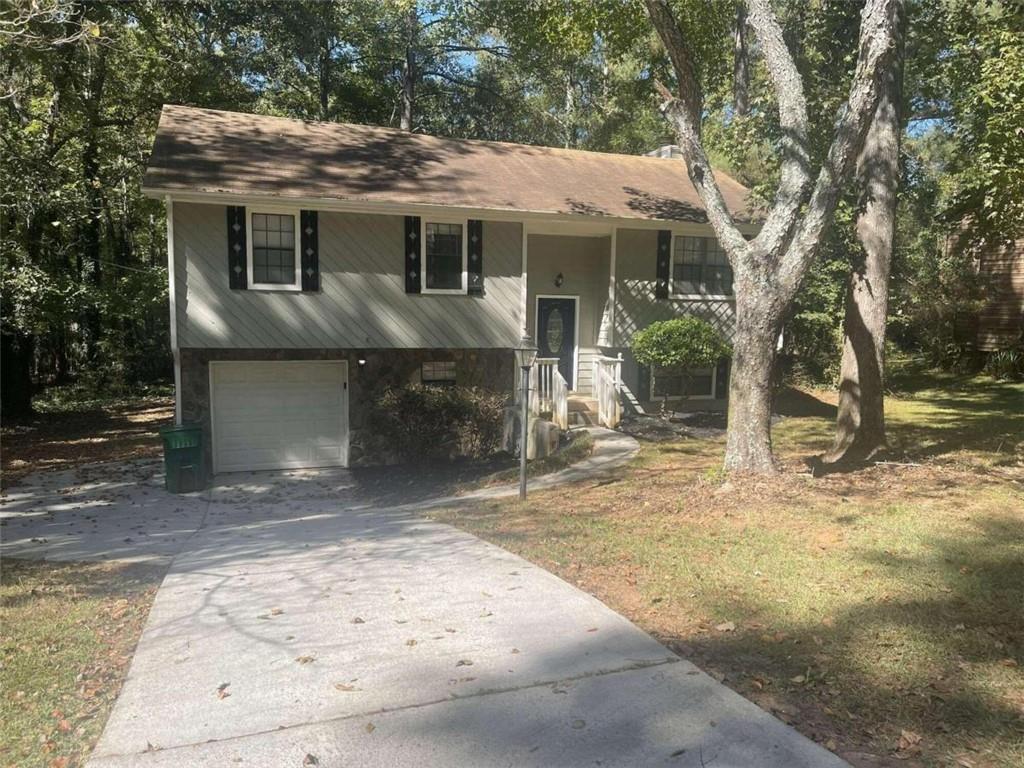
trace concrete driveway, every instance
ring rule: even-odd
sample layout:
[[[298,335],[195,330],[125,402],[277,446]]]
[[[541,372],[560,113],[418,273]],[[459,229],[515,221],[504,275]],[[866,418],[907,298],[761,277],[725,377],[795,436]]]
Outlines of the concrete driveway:
[[[89,764],[95,768],[130,766],[605,766],[843,766],[843,762],[707,676],[593,598],[532,564],[459,530],[421,518],[414,509],[341,508],[330,496],[293,492],[286,498],[236,487],[220,497],[171,498],[144,482],[133,499],[167,523],[165,547],[176,530],[182,544],[157,595],[126,682]],[[89,504],[86,489],[64,494],[54,489],[47,514],[59,521],[58,503]],[[62,544],[53,555],[75,552],[73,544]]]

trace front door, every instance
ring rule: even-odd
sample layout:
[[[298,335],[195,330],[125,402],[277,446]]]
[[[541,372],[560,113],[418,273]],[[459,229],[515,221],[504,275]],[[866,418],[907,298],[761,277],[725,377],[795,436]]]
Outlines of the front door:
[[[537,299],[537,344],[540,357],[559,358],[558,367],[570,390],[574,389],[575,379],[574,365],[576,345],[576,298],[542,298]]]

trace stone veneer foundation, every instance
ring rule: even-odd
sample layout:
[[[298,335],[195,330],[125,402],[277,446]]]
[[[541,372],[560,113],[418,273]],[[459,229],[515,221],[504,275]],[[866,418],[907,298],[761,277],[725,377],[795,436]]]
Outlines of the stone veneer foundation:
[[[471,386],[512,394],[514,378],[514,356],[511,349],[212,349],[182,348],[180,352],[182,417],[184,422],[201,424],[204,429],[204,449],[207,471],[212,469],[209,362],[214,361],[273,361],[346,360],[349,364],[349,401],[350,465],[379,463],[380,458],[365,453],[360,437],[373,396],[386,386],[397,386],[419,382],[422,362],[451,361],[456,362],[456,379],[459,386]],[[360,358],[366,361],[362,367],[357,363]]]

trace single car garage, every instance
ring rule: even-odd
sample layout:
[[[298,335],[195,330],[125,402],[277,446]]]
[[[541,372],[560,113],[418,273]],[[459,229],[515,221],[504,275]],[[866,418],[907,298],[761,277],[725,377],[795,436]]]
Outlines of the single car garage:
[[[213,472],[341,466],[348,464],[348,370],[346,361],[215,361],[210,363],[210,390],[213,462]]]

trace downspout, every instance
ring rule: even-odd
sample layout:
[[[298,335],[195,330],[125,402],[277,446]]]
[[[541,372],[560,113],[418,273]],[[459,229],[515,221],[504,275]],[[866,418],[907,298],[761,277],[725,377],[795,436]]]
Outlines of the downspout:
[[[174,249],[174,232],[173,201],[167,194],[164,198],[166,214],[168,276],[170,315],[170,340],[174,370],[175,411],[175,424],[180,425],[182,421],[180,352],[178,344],[177,329],[176,298],[176,283]]]

